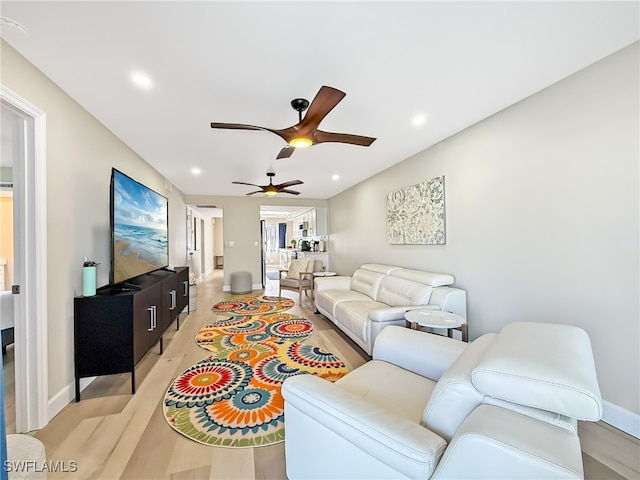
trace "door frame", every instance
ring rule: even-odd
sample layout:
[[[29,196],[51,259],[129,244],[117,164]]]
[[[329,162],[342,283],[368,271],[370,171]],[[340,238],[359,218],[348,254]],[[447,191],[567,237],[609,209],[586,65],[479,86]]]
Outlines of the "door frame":
[[[0,103],[24,118],[24,132],[18,133],[17,142],[22,163],[13,166],[14,178],[14,282],[20,285],[20,293],[15,296],[15,384],[16,406],[16,432],[21,433],[39,429],[48,424],[48,358],[47,335],[47,223],[46,182],[46,114],[41,110],[0,83]]]

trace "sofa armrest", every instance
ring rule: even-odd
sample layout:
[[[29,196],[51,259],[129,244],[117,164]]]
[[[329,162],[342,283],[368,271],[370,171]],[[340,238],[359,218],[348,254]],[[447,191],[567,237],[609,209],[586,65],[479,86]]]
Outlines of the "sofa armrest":
[[[455,287],[438,287],[433,289],[429,303],[430,304],[437,305],[441,310],[451,312],[461,316],[466,319],[467,318],[466,301],[466,291]]]
[[[281,389],[285,400],[285,416],[287,420],[287,473],[294,477],[323,478],[326,473],[317,470],[324,468],[322,464],[332,463],[323,451],[318,461],[321,465],[314,465],[307,442],[319,435],[335,437],[335,441],[326,442],[326,449],[339,442],[348,444],[370,456],[372,461],[380,461],[393,470],[409,478],[430,478],[447,444],[441,437],[420,425],[385,409],[332,383],[312,375],[300,375],[286,379]],[[305,463],[290,467],[289,459],[296,459],[291,449],[302,448],[307,452],[306,460],[296,460]],[[302,421],[305,428],[298,428]],[[300,473],[303,469],[309,472]]]
[[[452,479],[505,479],[522,478],[522,474],[526,471],[527,478],[552,479],[552,478],[583,479],[583,471],[580,442],[578,436],[566,430],[512,411],[489,405],[481,405],[471,413],[456,432],[438,466],[433,478]]]
[[[391,363],[412,372],[435,381],[439,379],[445,371],[449,368],[468,345],[467,343],[447,337],[432,334],[420,331],[392,325],[384,328],[376,338],[373,350],[373,358]]]
[[[349,290],[351,283],[351,276],[332,276],[330,277],[317,277],[314,281],[315,289],[317,292],[328,289],[338,289]]]

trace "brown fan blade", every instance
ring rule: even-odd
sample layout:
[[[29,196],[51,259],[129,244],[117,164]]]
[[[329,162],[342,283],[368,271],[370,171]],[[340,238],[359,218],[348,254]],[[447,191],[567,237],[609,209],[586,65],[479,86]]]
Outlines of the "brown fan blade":
[[[261,193],[264,191],[262,190],[258,190],[260,191],[256,191],[245,194],[248,195],[252,195],[257,193]]]
[[[270,129],[258,126],[249,125],[243,124],[225,123],[221,123],[211,122],[211,128],[218,129],[229,129],[252,130],[262,130],[271,131]]]
[[[277,157],[277,159],[288,158],[292,155],[295,150],[295,147],[287,146],[280,151]]]
[[[285,189],[283,189],[278,192],[280,193],[286,193],[295,195],[299,195],[301,193],[296,191]]]
[[[320,123],[326,116],[346,95],[344,92],[329,86],[322,86],[312,101],[302,121],[296,127],[299,134],[308,134],[316,130]]]
[[[264,131],[268,132],[273,133],[281,137],[284,141],[288,143],[290,138],[295,138],[295,131],[292,126],[286,129],[279,130],[263,127],[251,125],[243,124],[225,123],[221,123],[211,122],[211,128],[218,129],[222,129],[253,130]],[[293,134],[289,134],[290,129]]]
[[[357,145],[362,146],[370,146],[376,139],[376,138],[350,134],[328,132],[317,130],[314,136],[315,143],[324,143],[333,142]]]
[[[262,188],[262,186],[255,184],[243,182],[233,181],[232,184],[246,185],[253,186],[260,188]]]
[[[286,182],[278,185],[273,185],[278,189],[282,189],[291,186],[303,184],[305,182],[303,182],[299,180],[294,180]]]

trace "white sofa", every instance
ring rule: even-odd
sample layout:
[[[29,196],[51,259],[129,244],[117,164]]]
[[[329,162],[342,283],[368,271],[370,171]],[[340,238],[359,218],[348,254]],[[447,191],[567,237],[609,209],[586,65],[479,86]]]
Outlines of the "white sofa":
[[[580,479],[584,476],[579,438],[577,434],[577,420],[596,421],[602,416],[602,404],[589,337],[583,330],[573,326],[538,323],[511,323],[498,334],[485,334],[471,343],[396,326],[385,328],[376,341],[372,360],[333,383],[311,375],[293,376],[284,382],[282,390],[285,401],[286,435],[285,445],[287,477],[291,480],[306,479],[568,479]]]
[[[315,278],[314,297],[316,309],[334,323],[368,354],[372,354],[375,339],[382,329],[390,325],[405,325],[404,315],[408,310],[418,308],[431,308],[456,313],[466,319],[466,292],[461,289],[450,287],[454,282],[454,277],[447,274],[436,273],[378,264],[364,264],[351,275]]]

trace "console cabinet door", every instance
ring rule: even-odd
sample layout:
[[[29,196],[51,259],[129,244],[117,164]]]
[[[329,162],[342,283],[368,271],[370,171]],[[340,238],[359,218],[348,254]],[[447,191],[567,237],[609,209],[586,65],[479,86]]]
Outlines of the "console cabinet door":
[[[161,327],[163,332],[175,319],[179,311],[178,308],[178,298],[177,279],[177,275],[171,275],[170,277],[166,278],[162,281],[162,323]]]
[[[189,304],[189,271],[188,267],[184,267],[177,270],[177,295],[178,301],[177,308],[178,314],[184,310]]]
[[[75,371],[76,377],[85,377],[108,374],[128,372],[134,368],[133,353],[132,306],[134,297],[131,293],[118,296],[110,297],[106,296],[78,297],[74,299],[74,319]]]
[[[161,324],[161,284],[159,283],[135,293],[134,298],[133,318],[134,342],[134,364],[137,364],[144,355],[159,338],[163,330]]]

